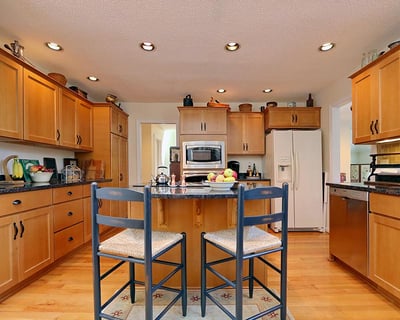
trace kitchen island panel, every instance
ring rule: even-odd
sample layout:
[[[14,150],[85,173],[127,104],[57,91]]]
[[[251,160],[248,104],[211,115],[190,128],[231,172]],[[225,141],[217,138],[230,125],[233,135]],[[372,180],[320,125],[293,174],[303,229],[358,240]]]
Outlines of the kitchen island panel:
[[[152,198],[153,227],[155,230],[177,232],[186,232],[187,236],[187,264],[188,288],[200,288],[200,236],[202,231],[213,231],[226,228],[235,227],[236,223],[236,216],[237,200],[226,198],[214,198],[166,199]],[[131,203],[129,217],[136,218],[141,216],[133,212],[142,212],[141,204]],[[157,281],[168,272],[167,267],[163,266],[157,266],[153,274]],[[261,201],[246,204],[245,209],[254,212],[256,206],[264,208],[267,202]],[[232,262],[232,268],[227,268],[225,264],[223,271],[232,279],[234,278],[234,262]],[[263,267],[257,267],[256,261],[256,274],[263,280],[265,280],[266,273]],[[209,249],[208,256],[213,259],[222,257],[220,252]],[[176,259],[180,256],[177,249],[165,256],[166,259]],[[209,276],[209,285],[215,285],[219,283],[218,278]],[[178,278],[169,280],[173,286],[178,286],[180,280]],[[143,268],[139,265],[138,272],[139,277],[143,277]],[[248,270],[246,265],[244,270]]]

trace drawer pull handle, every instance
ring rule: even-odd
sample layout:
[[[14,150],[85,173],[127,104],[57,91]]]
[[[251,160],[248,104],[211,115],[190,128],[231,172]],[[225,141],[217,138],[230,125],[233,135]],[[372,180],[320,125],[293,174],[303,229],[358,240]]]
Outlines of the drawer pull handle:
[[[71,212],[67,212],[69,213],[66,215],[71,216],[73,215],[73,212],[69,211]]]
[[[71,196],[73,194],[72,191],[68,191],[67,194],[69,196]]]
[[[11,203],[14,205],[19,205],[23,202],[22,201],[18,199],[16,200],[15,200]]]
[[[13,223],[14,229],[14,240],[16,240],[18,233],[18,228],[16,223],[15,222]]]
[[[68,238],[68,242],[70,242],[74,240],[74,238],[72,236]]]
[[[21,220],[20,223],[21,231],[20,238],[22,238],[24,233],[25,228]]]

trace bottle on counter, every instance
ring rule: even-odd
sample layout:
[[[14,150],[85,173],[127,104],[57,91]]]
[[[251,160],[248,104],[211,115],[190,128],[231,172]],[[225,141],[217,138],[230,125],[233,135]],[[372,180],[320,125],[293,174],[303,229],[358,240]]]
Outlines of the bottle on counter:
[[[247,172],[247,176],[252,176],[253,173],[252,170],[250,162],[248,165]]]
[[[253,176],[257,176],[257,171],[255,163],[253,163],[252,177]]]

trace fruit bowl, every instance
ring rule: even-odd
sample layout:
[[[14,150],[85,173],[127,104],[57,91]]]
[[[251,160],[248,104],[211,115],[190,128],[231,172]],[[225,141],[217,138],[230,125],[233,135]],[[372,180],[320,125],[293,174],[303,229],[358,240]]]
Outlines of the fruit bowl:
[[[225,190],[230,190],[232,188],[235,183],[235,181],[231,182],[213,182],[209,181],[208,183],[211,188],[211,189],[220,191]]]
[[[30,175],[33,182],[49,182],[53,174],[53,172],[45,172],[40,171],[36,172],[31,172]]]

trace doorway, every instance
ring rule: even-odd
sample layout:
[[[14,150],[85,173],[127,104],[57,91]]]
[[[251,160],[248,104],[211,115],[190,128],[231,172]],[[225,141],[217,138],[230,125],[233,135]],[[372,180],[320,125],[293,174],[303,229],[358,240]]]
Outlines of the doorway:
[[[329,180],[333,182],[358,182],[362,182],[366,175],[362,170],[369,167],[370,160],[371,146],[369,145],[354,145],[352,142],[352,121],[351,102],[347,102],[339,106],[332,108],[331,153],[331,176]],[[352,169],[357,167],[359,174],[358,181],[355,177]]]
[[[176,123],[171,123],[167,124],[163,123],[141,123],[140,132],[141,139],[140,144],[140,151],[141,155],[140,159],[141,163],[139,173],[139,178],[142,183],[147,183],[152,180],[152,178],[156,176],[158,166],[165,166],[169,169],[170,159],[170,147],[173,147],[177,145],[176,134]]]

